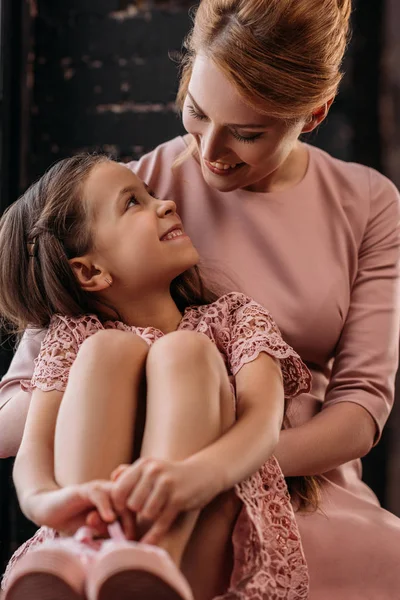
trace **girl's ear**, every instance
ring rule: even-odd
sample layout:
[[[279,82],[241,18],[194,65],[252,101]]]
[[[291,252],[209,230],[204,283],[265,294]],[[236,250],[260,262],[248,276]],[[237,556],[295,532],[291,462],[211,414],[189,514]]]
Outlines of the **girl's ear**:
[[[99,265],[96,265],[86,256],[74,258],[69,260],[70,265],[79,284],[83,290],[90,292],[98,292],[110,287],[110,282],[111,278],[110,274]]]

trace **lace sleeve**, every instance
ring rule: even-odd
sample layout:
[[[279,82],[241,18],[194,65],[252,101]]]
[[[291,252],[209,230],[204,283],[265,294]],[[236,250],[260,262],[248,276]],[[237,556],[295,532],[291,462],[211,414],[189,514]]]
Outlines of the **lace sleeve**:
[[[253,300],[241,294],[230,294],[229,299],[230,303],[229,318],[231,333],[227,351],[231,371],[235,376],[243,365],[256,359],[261,352],[266,353],[280,361],[283,379],[285,397],[290,398],[304,392],[311,391],[311,374],[299,356],[282,338],[279,329],[268,311]]]
[[[93,317],[69,318],[56,315],[52,320],[41,346],[40,352],[35,361],[35,366],[32,379],[20,381],[23,390],[32,392],[35,387],[45,391],[65,391],[71,367],[76,357],[79,347],[84,339],[102,327],[97,318]]]

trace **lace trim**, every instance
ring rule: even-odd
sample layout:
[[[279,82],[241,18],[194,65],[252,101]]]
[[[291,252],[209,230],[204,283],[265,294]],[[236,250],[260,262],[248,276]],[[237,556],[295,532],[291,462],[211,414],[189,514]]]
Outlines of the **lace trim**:
[[[300,536],[284,478],[278,463],[272,456],[256,474],[236,486],[236,493],[244,504],[233,533],[233,540],[235,559],[230,586],[227,592],[213,600],[307,600],[309,591],[309,579],[307,565],[301,544]]]

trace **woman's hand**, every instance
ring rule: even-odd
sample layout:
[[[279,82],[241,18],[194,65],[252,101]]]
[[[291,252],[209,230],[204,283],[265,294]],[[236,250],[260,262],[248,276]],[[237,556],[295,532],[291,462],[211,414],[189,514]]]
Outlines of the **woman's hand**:
[[[90,482],[68,486],[51,490],[47,490],[35,493],[24,500],[23,509],[27,517],[39,525],[46,525],[69,535],[74,534],[81,526],[85,525],[88,513],[95,509],[104,523],[111,523],[117,518],[111,500],[111,493],[112,481],[95,480]]]
[[[148,458],[141,458],[131,465],[122,465],[113,472],[112,478],[116,480],[112,487],[111,496],[113,504],[118,513],[128,509],[136,514],[143,520],[152,522],[152,525],[141,541],[152,544],[157,544],[169,529],[179,513],[203,508],[207,504],[223,490],[222,482],[210,465],[194,466],[190,461],[195,457],[182,461],[170,461]]]

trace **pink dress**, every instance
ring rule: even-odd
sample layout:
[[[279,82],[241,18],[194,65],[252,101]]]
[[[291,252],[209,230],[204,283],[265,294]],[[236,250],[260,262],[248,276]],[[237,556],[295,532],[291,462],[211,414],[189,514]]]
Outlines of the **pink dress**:
[[[183,137],[177,137],[130,165],[161,197],[175,199],[188,232],[207,265],[231,276],[230,289],[239,289],[270,309],[284,337],[308,365],[313,375],[312,391],[302,395],[292,406],[291,423],[304,423],[320,411],[341,402],[353,402],[364,408],[376,422],[376,442],[389,415],[393,400],[394,378],[398,362],[399,316],[399,194],[390,181],[370,168],[337,160],[320,150],[309,146],[309,167],[303,180],[291,189],[275,193],[257,193],[240,190],[222,193],[208,187],[204,181],[198,162],[191,156],[178,168],[172,169],[173,162],[186,148]],[[400,520],[381,508],[374,494],[361,480],[361,462],[356,460],[325,474],[320,511],[312,514],[296,513],[310,576],[310,600],[393,600],[400,591]],[[24,337],[0,390],[0,406],[18,390],[20,380],[31,377],[43,334],[30,333]]]
[[[297,526],[284,478],[275,457],[271,457],[258,472],[236,486],[236,493],[244,504],[233,531],[234,563],[230,589],[219,600],[226,600],[234,598],[246,600],[299,600],[308,598],[308,573]],[[267,310],[243,294],[233,292],[220,298],[213,304],[187,308],[177,329],[194,331],[207,336],[217,347],[224,359],[229,376],[234,377],[243,365],[254,360],[262,351],[281,361],[285,398],[289,399],[310,390],[311,384],[310,372],[293,349],[283,341],[278,329]],[[45,391],[55,390],[65,391],[70,370],[80,346],[85,339],[102,329],[116,329],[136,333],[150,345],[165,334],[154,328],[137,328],[118,321],[108,321],[102,324],[96,316],[91,315],[74,318],[55,315],[51,322],[37,359],[32,380],[23,382],[23,386],[30,389],[37,387]],[[53,538],[58,534],[53,530],[43,527],[35,536],[20,548],[11,560],[3,582],[4,587],[13,567],[22,555],[41,544],[44,540]]]

